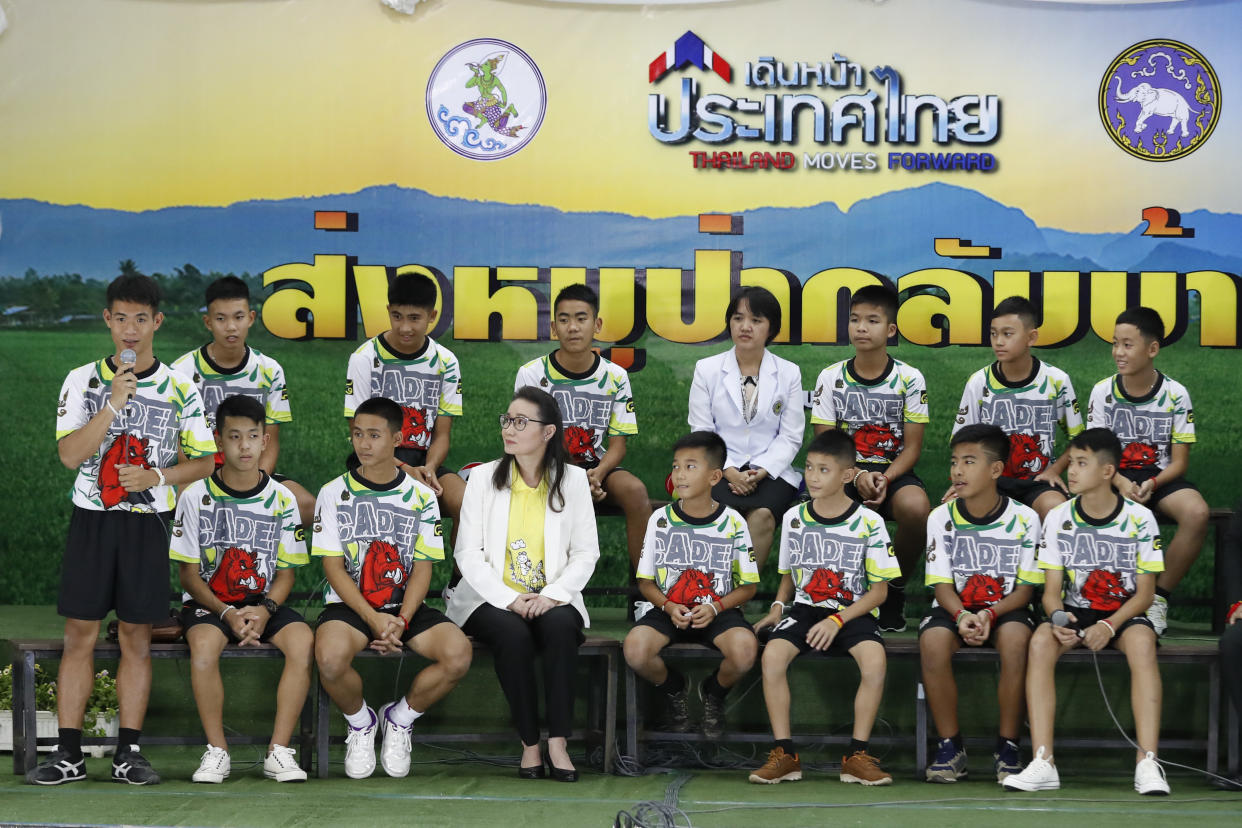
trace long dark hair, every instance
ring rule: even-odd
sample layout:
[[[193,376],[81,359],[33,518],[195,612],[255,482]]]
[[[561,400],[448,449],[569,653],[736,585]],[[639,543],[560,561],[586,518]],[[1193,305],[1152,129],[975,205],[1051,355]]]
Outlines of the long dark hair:
[[[554,435],[545,443],[544,454],[540,464],[540,474],[547,476],[549,488],[549,503],[554,511],[559,512],[564,506],[565,500],[562,485],[569,457],[564,441],[562,420],[558,404],[549,394],[536,387],[527,385],[514,392],[513,400],[523,400],[534,404],[538,410],[538,419],[555,427]],[[492,477],[492,483],[496,490],[502,490],[510,486],[511,472],[517,461],[507,451],[503,460],[497,464]]]

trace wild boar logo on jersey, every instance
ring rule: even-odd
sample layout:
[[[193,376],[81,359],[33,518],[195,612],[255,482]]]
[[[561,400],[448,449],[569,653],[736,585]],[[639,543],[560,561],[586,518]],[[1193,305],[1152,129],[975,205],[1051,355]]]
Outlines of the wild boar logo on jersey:
[[[595,434],[594,430],[575,425],[566,427],[564,431],[564,440],[565,446],[570,456],[571,462],[578,464],[599,460],[595,453]]]
[[[681,605],[690,607],[719,600],[719,596],[715,592],[712,580],[708,575],[698,569],[688,569],[683,571],[667,596],[669,600]]]
[[[813,601],[818,604],[831,599],[848,602],[852,602],[855,596],[851,591],[844,588],[844,581],[840,573],[832,570],[820,568],[816,570],[804,590]]]
[[[1124,588],[1119,574],[1113,571],[1096,569],[1092,571],[1086,579],[1080,591],[1083,598],[1087,600],[1091,609],[1106,611],[1114,611],[1120,608],[1123,602],[1128,599],[1129,595]]]
[[[386,541],[374,540],[369,545],[361,571],[360,586],[361,593],[371,606],[378,609],[395,602],[397,595],[401,594],[407,577],[407,572],[394,545]]]
[[[426,424],[426,414],[421,408],[401,406],[403,416],[401,432],[402,432],[402,444],[423,447],[429,444],[429,439]]]
[[[1033,478],[1047,467],[1049,459],[1041,450],[1039,441],[1031,435],[1019,433],[1010,436],[1010,453],[1003,472],[1004,476],[1019,479],[1029,479]]]
[[[219,564],[210,580],[209,585],[213,593],[222,601],[231,603],[244,600],[247,596],[264,593],[267,581],[257,570],[253,553],[238,547],[230,547],[223,553]]]
[[[1004,598],[1004,588],[1002,579],[982,573],[975,573],[969,577],[963,586],[960,595],[963,603],[966,608],[973,611],[993,604]]]
[[[1125,447],[1120,462],[1120,468],[1131,469],[1148,467],[1157,465],[1159,457],[1156,447],[1148,443],[1134,442]]]
[[[149,438],[139,438],[128,433],[122,433],[116,437],[101,458],[97,479],[101,501],[106,509],[111,509],[127,498],[128,493],[119,482],[119,473],[116,466],[125,464],[151,468],[147,455],[149,447]]]
[[[882,460],[886,460],[895,455],[899,448],[899,440],[890,427],[886,425],[867,424],[859,428],[854,435],[855,446],[859,457],[865,460],[874,458]]]

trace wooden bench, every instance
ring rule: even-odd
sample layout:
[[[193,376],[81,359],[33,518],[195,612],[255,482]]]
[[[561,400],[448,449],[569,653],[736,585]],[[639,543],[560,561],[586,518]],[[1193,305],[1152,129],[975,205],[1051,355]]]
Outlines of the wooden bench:
[[[1161,747],[1172,749],[1201,749],[1206,751],[1208,771],[1215,773],[1218,767],[1221,685],[1218,648],[1214,645],[1167,645],[1159,649],[1158,659],[1161,664],[1199,664],[1208,666],[1208,728],[1204,739],[1161,739]],[[709,740],[700,733],[678,733],[644,730],[639,699],[639,684],[644,682],[626,665],[626,753],[640,763],[642,740],[685,741],[771,742],[771,733],[727,733],[719,739]],[[921,676],[917,676],[913,693],[916,706],[915,745],[915,776],[921,778],[927,763],[929,722]],[[722,656],[715,649],[699,644],[672,644],[661,653],[671,659],[694,659],[719,660]],[[887,659],[913,662],[917,670],[919,655],[917,638],[901,638],[885,641]],[[1119,735],[1057,740],[1058,747],[1116,748],[1129,745]],[[805,745],[848,744],[850,736],[804,733],[795,729],[796,741]],[[996,650],[964,647],[954,657],[959,662],[995,661]],[[1231,772],[1237,768],[1237,714],[1230,712],[1229,765]],[[1090,663],[1091,651],[1076,649],[1064,655],[1061,662]],[[870,740],[876,745],[908,744],[911,738],[895,735],[874,737]],[[1104,663],[1117,663],[1124,660],[1124,655],[1113,649],[1098,654]],[[827,655],[813,651],[800,658],[799,662],[822,662],[831,659]],[[987,739],[968,739],[968,743],[992,743]]]
[[[37,738],[35,719],[35,664],[41,660],[62,658],[64,646],[62,639],[9,639],[12,649],[13,687],[13,773],[23,774],[37,765],[37,745],[54,743],[56,738]],[[283,659],[283,653],[271,643],[252,646],[227,646],[221,653],[221,659]],[[309,701],[303,708],[296,740],[300,747],[300,764],[305,771],[310,769],[313,748],[311,706]],[[184,642],[150,644],[151,659],[190,659],[189,646]],[[202,745],[204,740],[200,731],[191,736],[162,736],[144,735],[143,743],[147,745]],[[100,639],[94,649],[94,659],[99,660],[120,660],[120,644]],[[271,734],[260,736],[230,736],[230,743],[245,745],[267,745]],[[83,737],[83,745],[111,744],[111,738]]]
[[[589,670],[587,708],[588,729],[571,734],[571,738],[585,738],[602,746],[602,770],[606,773],[614,769],[617,709],[617,688],[621,655],[620,641],[609,637],[588,636],[579,648],[579,655],[600,661],[598,668]],[[330,775],[329,747],[332,742],[342,743],[343,738],[332,739],[330,718],[332,703],[323,685],[316,681],[317,690],[316,735],[317,774],[323,779]],[[413,742],[511,742],[516,735],[511,730],[503,732],[413,733]],[[379,659],[402,659],[407,653],[381,654],[368,649],[359,652],[356,658]],[[473,641],[474,653],[487,653],[488,649],[481,642]],[[502,691],[496,686],[497,695]]]

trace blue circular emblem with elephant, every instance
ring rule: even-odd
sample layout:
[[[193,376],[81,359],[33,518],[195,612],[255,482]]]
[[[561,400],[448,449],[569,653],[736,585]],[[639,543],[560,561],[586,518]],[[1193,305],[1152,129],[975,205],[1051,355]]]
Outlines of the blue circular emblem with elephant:
[[[1221,92],[1217,74],[1202,54],[1184,43],[1165,39],[1153,39],[1132,45],[1115,58],[1101,81],[1099,92],[1099,112],[1105,128],[1114,142],[1132,156],[1149,161],[1170,161],[1187,155],[1199,148],[1211,135],[1219,119]]]

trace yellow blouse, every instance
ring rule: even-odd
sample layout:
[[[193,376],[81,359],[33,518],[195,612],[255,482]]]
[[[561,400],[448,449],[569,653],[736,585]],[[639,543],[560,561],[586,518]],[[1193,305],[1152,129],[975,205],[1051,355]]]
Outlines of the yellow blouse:
[[[547,584],[544,557],[544,526],[548,493],[548,485],[546,475],[534,489],[524,483],[515,466],[512,476],[506,555],[503,580],[506,585],[520,592],[540,592]]]

